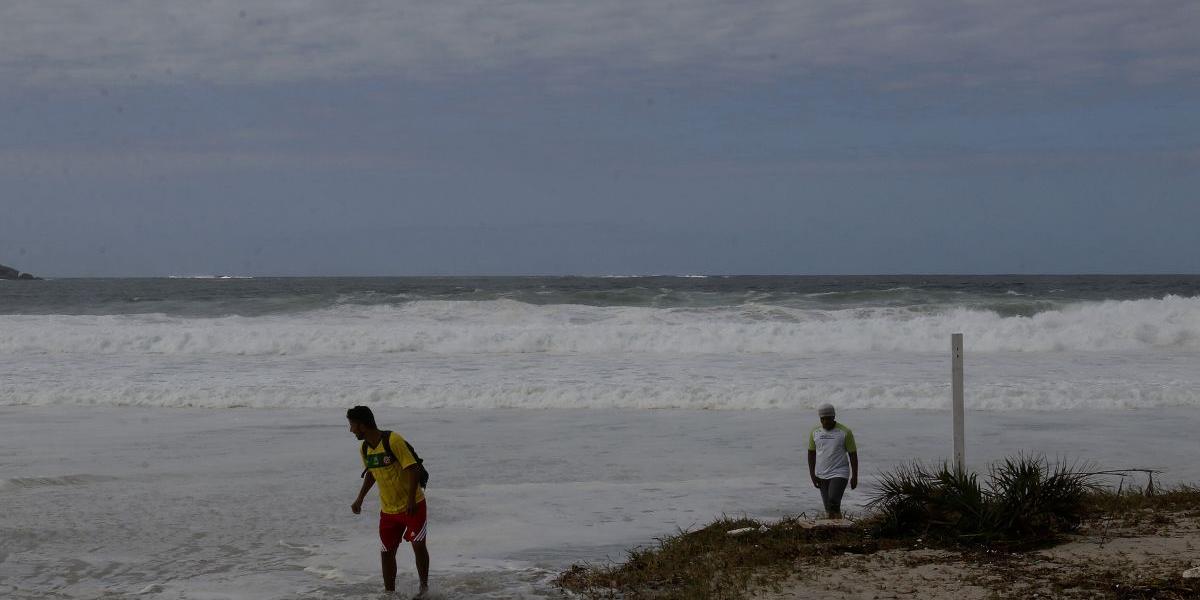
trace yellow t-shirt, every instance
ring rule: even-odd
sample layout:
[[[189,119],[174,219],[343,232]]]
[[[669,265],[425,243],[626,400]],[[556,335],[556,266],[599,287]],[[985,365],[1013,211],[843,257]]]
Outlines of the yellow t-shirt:
[[[407,502],[409,490],[409,476],[404,470],[417,464],[403,437],[395,432],[390,432],[390,447],[397,461],[389,464],[382,439],[375,447],[368,446],[363,461],[375,479],[379,492],[382,513],[399,514],[407,512]],[[423,491],[416,482],[415,502],[424,501]]]

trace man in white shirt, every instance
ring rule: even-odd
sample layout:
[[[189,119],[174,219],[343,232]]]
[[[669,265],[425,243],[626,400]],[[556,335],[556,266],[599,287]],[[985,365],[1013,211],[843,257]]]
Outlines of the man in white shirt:
[[[830,404],[823,404],[817,409],[821,424],[810,431],[808,443],[808,461],[810,476],[815,487],[819,488],[827,517],[831,519],[841,519],[840,503],[848,482],[851,489],[856,489],[858,480],[858,462],[857,449],[852,431],[844,425],[836,422],[834,407]]]

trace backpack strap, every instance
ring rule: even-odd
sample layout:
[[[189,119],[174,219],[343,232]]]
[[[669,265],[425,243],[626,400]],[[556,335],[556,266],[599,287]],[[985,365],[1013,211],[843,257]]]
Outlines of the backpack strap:
[[[423,461],[414,448],[407,440],[404,440],[406,448],[413,458],[419,471],[419,486],[425,488],[429,477],[428,472],[423,465]],[[393,463],[399,463],[398,459],[392,451],[390,445],[390,436],[391,432],[385,432],[387,435],[383,439],[384,447],[388,456],[392,458]]]
[[[419,484],[421,488],[426,488],[429,477],[429,473],[423,464],[423,460],[417,453],[412,445],[406,439],[405,442],[408,450],[414,458],[416,465],[419,470]]]
[[[368,443],[364,440],[361,445],[360,453],[365,465],[368,447]],[[365,476],[368,472],[370,468],[364,468],[361,474],[360,473],[360,478],[365,478]]]

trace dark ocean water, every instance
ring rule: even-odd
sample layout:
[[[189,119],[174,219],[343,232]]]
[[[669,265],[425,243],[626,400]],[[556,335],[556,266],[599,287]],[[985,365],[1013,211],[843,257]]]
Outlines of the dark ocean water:
[[[250,316],[296,313],[345,306],[401,305],[417,301],[481,301],[508,300],[534,305],[577,305],[607,307],[692,308],[727,307],[751,304],[805,309],[832,310],[862,307],[901,307],[917,311],[943,311],[952,307],[992,311],[1002,316],[1028,316],[1082,302],[1200,296],[1200,275],[1131,275],[939,276],[757,276],[665,277],[469,277],[114,279],[74,279],[0,282],[0,315],[85,315],[158,314],[193,317]]]

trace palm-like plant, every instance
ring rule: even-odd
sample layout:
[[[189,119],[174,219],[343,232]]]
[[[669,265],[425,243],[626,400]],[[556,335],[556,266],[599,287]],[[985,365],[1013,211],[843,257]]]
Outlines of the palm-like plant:
[[[986,484],[981,484],[977,474],[943,465],[935,471],[916,462],[880,476],[878,491],[867,505],[880,513],[878,533],[885,535],[925,535],[963,543],[1000,543],[1035,544],[1076,528],[1082,520],[1087,491],[1095,488],[1092,474],[1079,469],[1077,465],[1058,464],[1052,467],[1044,457],[1022,455],[1006,459],[990,468]]]

